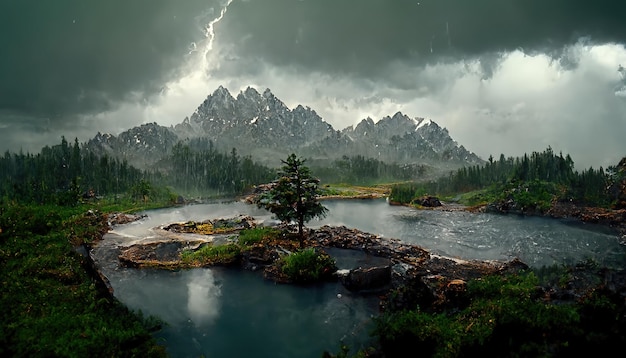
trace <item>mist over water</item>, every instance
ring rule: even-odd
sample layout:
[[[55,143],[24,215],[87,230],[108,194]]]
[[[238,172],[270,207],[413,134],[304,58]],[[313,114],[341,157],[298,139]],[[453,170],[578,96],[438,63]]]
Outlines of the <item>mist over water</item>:
[[[252,216],[261,222],[271,222],[271,214],[255,206],[237,202],[224,202],[148,211],[146,219],[116,227],[94,251],[97,261],[113,285],[116,297],[130,308],[163,319],[167,325],[157,334],[172,357],[250,357],[254,356],[289,357],[319,357],[323,351],[338,352],[340,341],[356,349],[367,345],[372,316],[378,313],[378,297],[360,295],[349,292],[339,283],[322,284],[310,287],[279,285],[264,279],[261,273],[225,268],[196,269],[176,271],[118,268],[116,247],[129,245],[157,234],[154,228],[176,222],[233,217],[242,214]],[[626,261],[626,246],[620,245],[617,235],[604,227],[567,221],[534,217],[421,210],[387,204],[385,200],[333,200],[322,202],[330,210],[326,219],[310,221],[308,227],[317,228],[323,225],[344,226],[419,245],[436,254],[466,259],[507,260],[517,257],[531,266],[571,263],[592,259],[603,265],[624,265]],[[351,261],[344,259],[339,268],[350,268]]]

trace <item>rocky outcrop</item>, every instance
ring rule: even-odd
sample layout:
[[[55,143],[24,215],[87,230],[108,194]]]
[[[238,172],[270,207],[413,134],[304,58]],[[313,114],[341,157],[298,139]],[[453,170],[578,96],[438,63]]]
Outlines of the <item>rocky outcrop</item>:
[[[398,239],[385,238],[355,229],[350,229],[344,226],[336,227],[328,226],[324,226],[318,229],[310,231],[307,241],[308,245],[358,250],[371,255],[390,259],[397,262],[402,262],[413,265],[419,265],[426,261],[430,256],[429,252],[418,246],[403,243]]]
[[[139,268],[144,267],[173,268],[179,267],[182,264],[181,259],[181,254],[184,249],[197,249],[207,242],[202,241],[188,241],[169,240],[171,241],[155,242],[132,245],[128,247],[122,248],[118,258],[122,266]]]
[[[207,235],[228,233],[256,227],[256,223],[253,217],[244,215],[240,215],[233,218],[222,218],[210,220],[205,220],[200,222],[190,221],[182,223],[174,223],[163,227],[164,230],[180,233],[193,233]]]
[[[107,222],[110,227],[118,225],[122,225],[146,218],[147,216],[143,214],[138,215],[134,214],[118,213],[112,213],[107,215]]]

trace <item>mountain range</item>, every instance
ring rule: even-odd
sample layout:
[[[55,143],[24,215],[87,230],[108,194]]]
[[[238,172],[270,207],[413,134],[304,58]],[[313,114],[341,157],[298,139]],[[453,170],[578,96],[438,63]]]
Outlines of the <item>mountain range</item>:
[[[191,115],[183,119],[181,123],[168,127],[153,123],[145,124],[130,129],[117,136],[99,133],[85,144],[88,149],[95,152],[125,159],[131,164],[141,168],[152,166],[169,153],[176,143],[208,143],[216,149],[227,152],[235,148],[239,155],[249,156],[256,161],[271,166],[277,166],[290,152],[315,161],[332,161],[343,157],[359,155],[391,163],[427,165],[431,167],[453,169],[463,166],[479,164],[485,162],[451,138],[447,130],[431,120],[420,118],[411,118],[400,112],[375,121],[369,117],[360,121],[357,125],[337,130],[319,116],[313,109],[299,105],[291,110],[267,88],[262,94],[250,86],[234,97],[226,88],[220,86],[202,102]]]

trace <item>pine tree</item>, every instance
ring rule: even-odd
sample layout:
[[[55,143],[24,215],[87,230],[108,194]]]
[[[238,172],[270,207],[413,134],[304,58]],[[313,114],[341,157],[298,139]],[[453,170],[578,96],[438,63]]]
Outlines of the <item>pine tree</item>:
[[[316,217],[321,218],[325,217],[328,210],[317,200],[319,180],[311,175],[309,168],[303,165],[305,161],[298,158],[295,154],[291,154],[286,160],[282,160],[283,166],[281,171],[278,172],[279,177],[274,186],[266,197],[261,198],[256,204],[260,207],[264,207],[274,214],[280,221],[287,222],[296,221],[298,225],[298,236],[301,247],[303,242],[303,229],[304,223]]]

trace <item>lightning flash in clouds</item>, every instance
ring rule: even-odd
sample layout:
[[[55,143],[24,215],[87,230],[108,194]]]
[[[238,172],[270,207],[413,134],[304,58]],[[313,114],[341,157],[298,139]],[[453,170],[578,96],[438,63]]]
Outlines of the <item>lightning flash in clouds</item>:
[[[205,50],[205,55],[213,49],[213,43],[215,36],[214,28],[215,24],[222,20],[226,13],[230,4],[231,4],[233,0],[228,0],[224,7],[221,11],[219,16],[215,19],[209,22],[205,30],[205,35],[208,40],[207,46]]]

